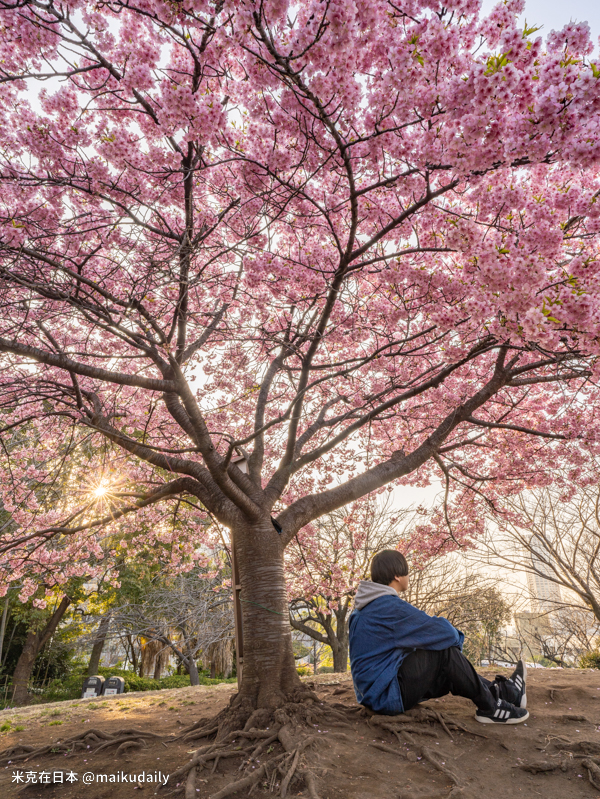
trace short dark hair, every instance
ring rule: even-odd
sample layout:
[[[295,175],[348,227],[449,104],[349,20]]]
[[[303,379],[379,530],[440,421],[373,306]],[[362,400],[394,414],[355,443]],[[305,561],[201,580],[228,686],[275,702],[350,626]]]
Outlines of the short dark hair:
[[[385,549],[381,551],[374,556],[371,562],[371,580],[376,583],[388,585],[394,580],[396,576],[404,576],[408,574],[408,564],[405,557],[401,553],[396,550]]]

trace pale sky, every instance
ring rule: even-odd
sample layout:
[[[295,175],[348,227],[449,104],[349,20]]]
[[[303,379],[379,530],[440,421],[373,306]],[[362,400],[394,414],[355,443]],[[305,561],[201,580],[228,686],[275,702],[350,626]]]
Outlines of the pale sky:
[[[597,51],[598,39],[600,35],[600,2],[596,0],[570,0],[566,2],[562,0],[526,0],[526,6],[523,18],[527,20],[528,25],[544,26],[537,35],[545,39],[551,30],[559,30],[571,21],[580,22],[584,21],[588,22]],[[496,0],[482,0],[482,14],[487,15],[496,4]]]

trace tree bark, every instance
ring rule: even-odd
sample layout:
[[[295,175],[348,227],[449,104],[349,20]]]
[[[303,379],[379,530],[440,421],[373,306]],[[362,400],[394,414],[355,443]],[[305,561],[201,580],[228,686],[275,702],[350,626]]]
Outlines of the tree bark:
[[[347,600],[341,607],[334,611],[336,622],[335,630],[330,622],[326,629],[329,638],[333,656],[333,671],[337,673],[342,673],[347,672],[348,666],[348,652],[349,648],[348,627],[347,619],[349,602]]]
[[[131,635],[127,634],[126,639],[129,645],[130,649],[130,658],[132,665],[132,667],[134,674],[138,674],[138,662],[137,658],[133,639]]]
[[[190,678],[190,684],[193,686],[197,686],[200,684],[199,679],[199,674],[198,670],[197,665],[193,657],[189,657],[188,660],[187,667]]]
[[[348,671],[348,641],[340,641],[338,637],[338,645],[334,650],[332,647],[333,657],[333,671],[336,673],[343,673]]]
[[[284,576],[283,545],[281,538],[272,524],[270,515],[259,521],[251,523],[240,520],[232,530],[240,576],[244,653],[242,681],[236,702],[249,701],[254,708],[272,708],[282,705],[293,691],[302,687],[296,670],[289,619],[289,606]]]
[[[13,688],[12,702],[16,705],[22,705],[27,701],[28,693],[28,684],[36,657],[44,646],[54,633],[60,621],[64,615],[71,601],[68,597],[64,596],[60,603],[42,630],[29,630],[23,650],[16,665],[12,680]]]
[[[93,676],[97,673],[100,663],[102,652],[106,639],[110,622],[110,614],[106,614],[101,620],[96,633],[88,666],[88,676]]]
[[[2,658],[4,641],[8,611],[10,600],[10,594],[7,592],[3,609],[2,618],[0,625],[0,665],[2,662]]]

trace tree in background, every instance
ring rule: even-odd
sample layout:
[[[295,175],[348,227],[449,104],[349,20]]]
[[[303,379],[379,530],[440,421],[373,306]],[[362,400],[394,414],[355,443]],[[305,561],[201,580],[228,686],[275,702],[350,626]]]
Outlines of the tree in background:
[[[543,41],[517,25],[522,0],[509,0],[480,20],[476,2],[412,0],[402,8],[386,1],[276,2],[127,3],[117,0],[100,8],[75,0],[66,8],[44,0],[0,0],[2,95],[0,102],[0,336],[3,436],[25,424],[35,427],[39,460],[26,440],[12,450],[3,475],[5,506],[17,524],[3,539],[4,569],[26,600],[34,589],[26,575],[48,573],[59,583],[100,555],[99,532],[144,523],[157,539],[171,534],[167,519],[176,512],[189,519],[181,546],[196,551],[188,536],[206,511],[231,530],[241,581],[245,653],[242,689],[220,725],[220,736],[240,727],[256,707],[270,709],[302,694],[294,664],[284,572],[284,550],[304,526],[395,481],[423,485],[443,476],[448,494],[441,515],[419,529],[423,554],[459,546],[481,531],[480,503],[539,481],[545,464],[587,458],[587,432],[597,428],[600,287],[597,280],[600,98],[588,27],[572,24]],[[75,465],[70,480],[83,491],[64,508],[39,510],[27,481],[50,485],[54,463],[89,437],[106,443],[106,457],[85,468]],[[36,106],[30,96],[47,79]],[[148,545],[132,536],[131,547]]]
[[[108,635],[111,618],[111,612],[106,612],[101,618],[94,636],[87,670],[88,676],[92,676],[96,674],[100,665],[102,654]]]
[[[529,575],[533,591],[532,602],[541,613],[551,613],[567,607],[582,612],[600,623],[600,489],[598,483],[598,472],[595,468],[564,471],[555,476],[556,481],[554,485],[536,487],[500,501],[488,514],[490,528],[484,540],[484,555],[492,562]],[[595,626],[590,618],[590,626]]]
[[[36,660],[55,634],[59,625],[73,601],[74,586],[70,592],[67,586],[68,593],[57,592],[55,602],[46,610],[28,608],[29,612],[24,614],[19,614],[27,630],[23,646],[12,675],[11,700],[16,705],[21,705],[27,701],[29,683]]]
[[[216,660],[215,643],[231,640],[233,633],[233,620],[230,588],[223,585],[223,579],[216,570],[212,575],[196,571],[171,577],[159,576],[147,590],[137,603],[127,602],[114,607],[112,613],[114,625],[117,631],[123,630],[130,639],[136,637],[143,638],[147,642],[155,642],[173,653],[189,674],[192,686],[200,684],[197,662],[205,651],[209,659]],[[140,675],[143,676],[144,652],[142,648],[142,659]]]
[[[222,553],[217,550],[210,551],[206,545],[191,553],[181,546],[176,536],[171,535],[170,540],[156,541],[144,528],[133,531],[126,530],[105,540],[104,545],[108,556],[102,560],[104,571],[88,585],[88,594],[84,608],[85,621],[82,625],[79,646],[87,649],[91,646],[88,674],[96,674],[105,644],[121,639],[126,656],[131,663],[134,671],[141,676],[160,676],[167,664],[169,656],[168,647],[141,633],[119,624],[119,610],[125,606],[132,607],[147,604],[150,596],[154,596],[158,586],[172,585],[179,575],[184,579],[193,572],[200,581],[204,573],[207,581],[206,590],[218,590],[215,574],[221,575],[221,590],[228,591],[228,571],[223,569]],[[130,546],[133,534],[139,539],[145,537],[148,543],[146,547]],[[206,542],[210,540],[205,532],[202,540]]]

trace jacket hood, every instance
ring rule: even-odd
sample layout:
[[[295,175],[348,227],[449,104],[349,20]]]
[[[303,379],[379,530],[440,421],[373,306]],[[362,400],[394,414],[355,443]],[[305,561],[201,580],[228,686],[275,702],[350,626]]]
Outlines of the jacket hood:
[[[378,597],[392,595],[398,597],[398,594],[393,587],[384,585],[365,580],[361,580],[355,597],[354,605],[355,609],[359,610],[363,608]]]

